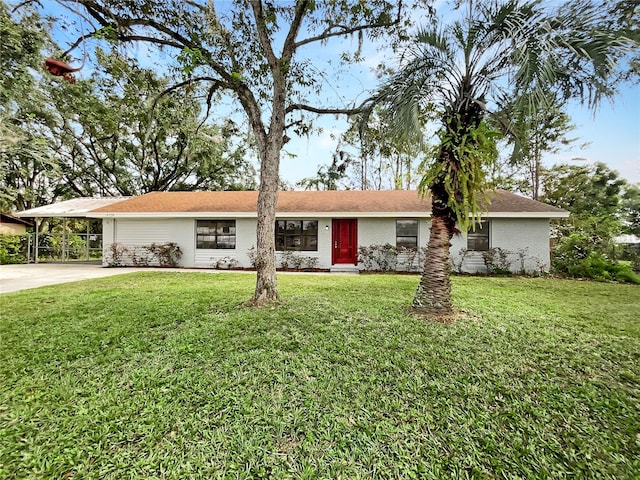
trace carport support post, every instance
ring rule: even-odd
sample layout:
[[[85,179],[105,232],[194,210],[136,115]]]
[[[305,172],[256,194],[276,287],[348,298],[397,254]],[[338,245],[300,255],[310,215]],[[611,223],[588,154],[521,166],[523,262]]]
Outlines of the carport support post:
[[[90,259],[90,219],[86,219],[86,240],[85,238],[86,244],[86,260],[89,261]]]
[[[40,218],[36,216],[35,221],[35,252],[34,263],[38,264],[39,244],[39,232]]]
[[[61,257],[62,262],[66,262],[65,261],[67,246],[66,236],[67,224],[67,219],[65,216],[63,219],[62,246]]]

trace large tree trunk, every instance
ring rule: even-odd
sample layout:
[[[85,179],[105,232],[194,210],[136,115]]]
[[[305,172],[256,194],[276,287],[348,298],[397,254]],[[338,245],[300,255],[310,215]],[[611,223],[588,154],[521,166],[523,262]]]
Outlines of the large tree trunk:
[[[267,144],[261,151],[260,187],[257,206],[256,260],[255,264],[257,275],[255,292],[249,303],[256,306],[262,305],[279,299],[277,284],[275,258],[275,230],[276,208],[279,190],[279,172],[280,150],[277,145]]]
[[[423,273],[413,301],[413,307],[416,312],[433,317],[439,317],[451,315],[453,311],[451,298],[450,273],[449,257],[450,253],[450,241],[452,237],[452,232],[447,226],[451,223],[446,216],[438,216],[432,214],[430,234]]]
[[[257,208],[256,259],[256,266],[257,276],[255,293],[248,303],[255,306],[263,305],[280,299],[277,284],[275,258],[275,231],[276,209],[280,185],[279,172],[280,154],[284,144],[285,120],[285,93],[286,83],[282,72],[274,72],[274,96],[272,104],[272,112],[269,130],[265,133],[258,113],[250,116],[253,130],[256,134],[260,161],[260,184]]]

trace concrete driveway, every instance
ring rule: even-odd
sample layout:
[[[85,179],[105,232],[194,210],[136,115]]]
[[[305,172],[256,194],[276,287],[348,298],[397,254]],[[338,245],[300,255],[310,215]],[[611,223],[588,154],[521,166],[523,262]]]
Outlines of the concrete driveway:
[[[126,267],[108,268],[96,263],[37,263],[39,264],[0,265],[0,294],[44,286],[112,276],[141,271],[221,273],[234,273],[255,274],[255,271],[247,270],[223,270],[188,268],[182,268]],[[278,275],[328,275],[324,272],[278,272]],[[354,275],[351,270],[347,272],[331,272],[330,275]]]
[[[0,293],[6,293],[43,286],[118,275],[135,271],[148,270],[140,268],[105,268],[98,264],[60,263],[41,263],[37,264],[17,265],[0,265]]]

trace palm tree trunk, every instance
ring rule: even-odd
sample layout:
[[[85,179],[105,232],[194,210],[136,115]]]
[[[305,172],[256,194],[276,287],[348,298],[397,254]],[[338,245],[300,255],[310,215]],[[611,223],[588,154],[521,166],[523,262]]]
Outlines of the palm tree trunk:
[[[413,301],[413,309],[419,313],[435,317],[452,315],[453,311],[451,298],[450,271],[449,257],[450,253],[450,242],[452,235],[448,227],[449,221],[447,217],[433,214],[423,273]]]

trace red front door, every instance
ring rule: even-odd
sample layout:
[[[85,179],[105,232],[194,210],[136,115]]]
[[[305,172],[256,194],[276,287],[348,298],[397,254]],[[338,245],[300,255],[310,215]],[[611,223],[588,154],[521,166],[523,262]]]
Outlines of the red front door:
[[[350,264],[357,265],[357,255],[358,251],[357,240],[357,219],[332,219],[332,264]]]

